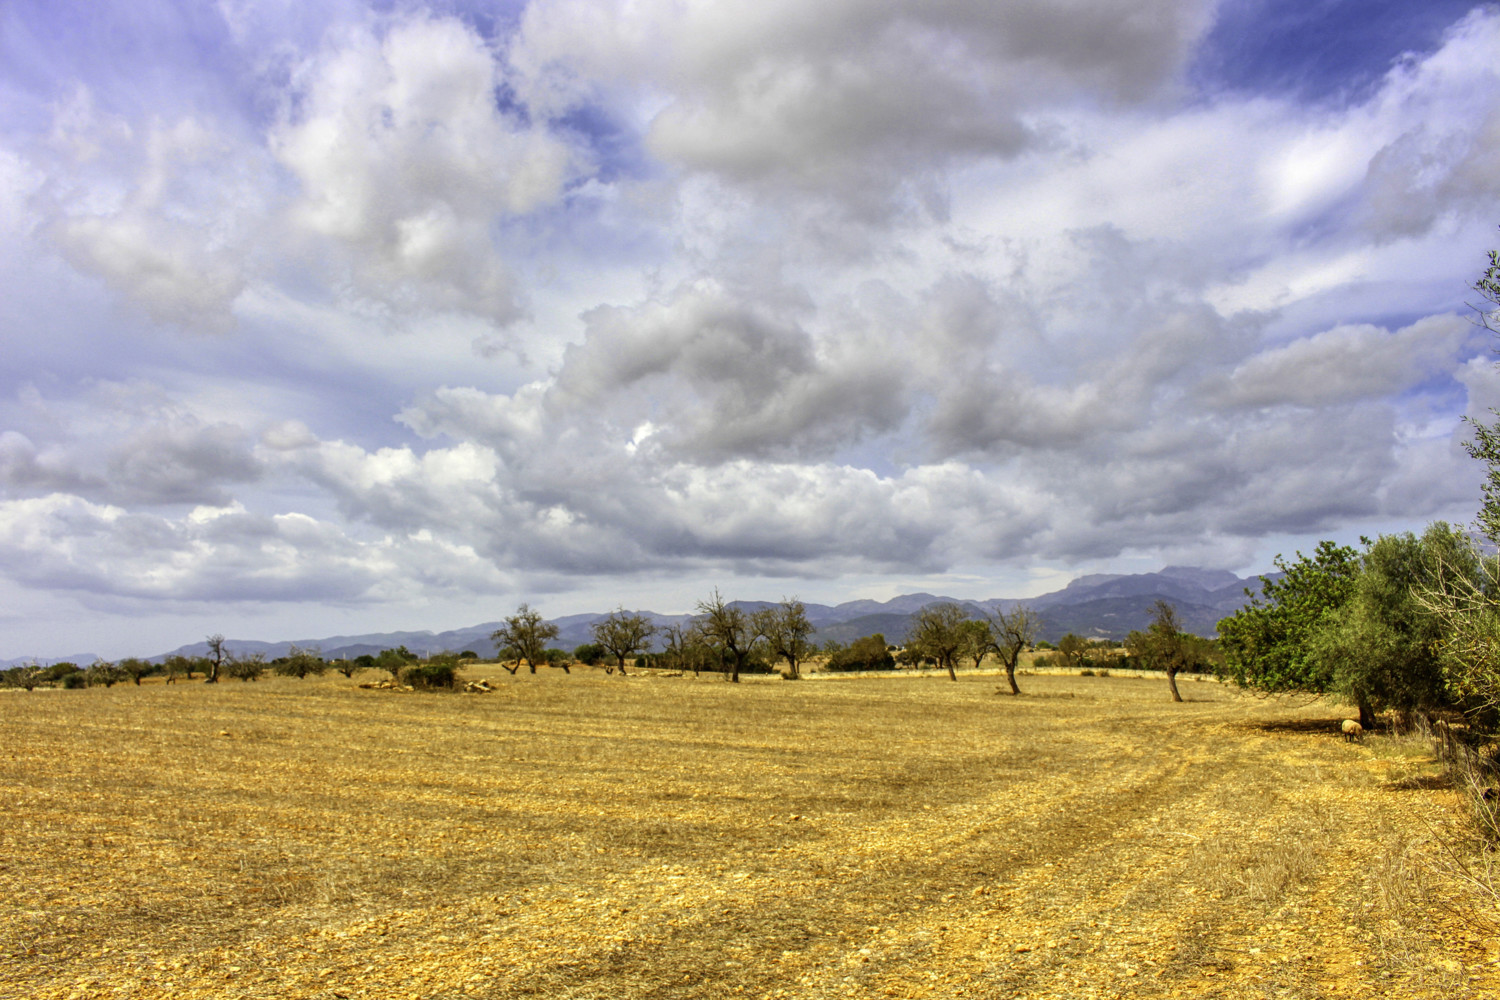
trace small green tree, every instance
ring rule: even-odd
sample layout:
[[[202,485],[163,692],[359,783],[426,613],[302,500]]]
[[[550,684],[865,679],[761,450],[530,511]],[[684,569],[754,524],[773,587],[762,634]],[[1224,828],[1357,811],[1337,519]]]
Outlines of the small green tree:
[[[1329,657],[1315,655],[1313,639],[1326,620],[1347,602],[1353,594],[1360,567],[1359,554],[1352,548],[1323,540],[1310,558],[1299,552],[1295,561],[1288,563],[1279,555],[1274,564],[1284,575],[1279,579],[1262,577],[1261,595],[1252,595],[1250,604],[1217,624],[1226,675],[1242,687],[1268,693],[1299,692],[1321,694],[1328,691],[1333,680]],[[1362,725],[1374,726],[1374,709],[1366,702],[1359,705]]]
[[[408,665],[418,661],[419,657],[402,644],[393,649],[389,648],[381,650],[374,658],[373,663],[374,668],[388,672],[392,683],[399,683],[402,673]]]
[[[262,651],[248,654],[230,655],[224,661],[222,667],[224,676],[238,679],[244,682],[258,681],[264,674],[266,669],[265,655]]]
[[[88,686],[103,686],[108,688],[127,679],[127,675],[113,663],[99,659],[85,671],[85,678]]]
[[[971,620],[969,612],[961,606],[951,603],[936,603],[920,609],[913,618],[907,634],[905,645],[907,649],[932,660],[946,670],[951,680],[956,681],[954,662],[964,648],[965,622]]]
[[[974,671],[979,670],[985,657],[996,650],[996,641],[991,622],[986,619],[971,618],[960,624],[961,642],[960,655],[972,661]]]
[[[1088,657],[1091,647],[1087,639],[1070,632],[1062,637],[1057,644],[1057,650],[1062,656],[1066,665],[1076,668],[1081,668],[1087,665]]]
[[[311,676],[321,675],[326,672],[328,665],[321,656],[321,650],[317,647],[301,648],[293,644],[284,658],[278,658],[274,665],[274,670],[278,675],[295,677],[301,679]]]
[[[174,684],[178,679],[191,680],[195,669],[204,670],[207,662],[201,663],[197,658],[191,658],[180,654],[176,654],[168,657],[162,664],[166,677],[166,684]]]
[[[634,654],[648,650],[652,639],[658,629],[648,616],[636,613],[627,613],[621,607],[599,621],[593,623],[590,628],[596,644],[616,660],[616,666],[622,677],[626,675],[625,660]]]
[[[826,666],[829,671],[851,671],[894,670],[896,665],[895,659],[888,648],[884,634],[876,633],[856,640],[846,646],[830,642],[831,651]]]
[[[507,647],[512,651],[517,662],[515,668],[507,667],[514,676],[523,661],[527,664],[531,673],[535,674],[537,666],[546,662],[545,651],[548,641],[557,637],[561,631],[557,625],[544,620],[540,614],[524,603],[519,606],[516,614],[505,618],[503,626],[492,633],[491,638],[504,653]]]
[[[597,643],[585,643],[575,647],[573,654],[574,658],[584,665],[591,666],[596,666],[604,660],[607,654],[605,649]]]
[[[755,613],[754,628],[764,637],[772,655],[787,662],[790,677],[796,679],[800,677],[800,664],[813,650],[811,638],[815,631],[807,616],[805,606],[798,598],[783,599],[779,606],[761,609]]]
[[[134,657],[121,659],[116,665],[124,675],[126,679],[131,680],[138,687],[141,683],[142,678],[155,672],[158,667],[145,660]]]

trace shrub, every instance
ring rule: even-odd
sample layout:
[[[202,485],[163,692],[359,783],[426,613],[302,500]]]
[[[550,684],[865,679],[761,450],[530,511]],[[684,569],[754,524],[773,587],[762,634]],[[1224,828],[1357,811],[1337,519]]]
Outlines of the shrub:
[[[453,661],[441,661],[413,664],[403,669],[401,678],[404,683],[414,688],[434,689],[439,688],[453,688],[459,679],[458,667]]]
[[[884,635],[879,633],[856,640],[847,647],[840,647],[834,650],[827,661],[826,669],[834,671],[894,670],[896,666],[896,659],[889,650]]]
[[[61,679],[61,686],[65,689],[80,689],[85,688],[89,685],[82,670],[77,670],[63,675]]]

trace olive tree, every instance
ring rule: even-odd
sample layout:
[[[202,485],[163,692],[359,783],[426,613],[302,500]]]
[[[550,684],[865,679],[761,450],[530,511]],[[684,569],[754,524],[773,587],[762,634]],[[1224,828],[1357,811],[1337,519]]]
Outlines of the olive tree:
[[[959,605],[952,603],[935,603],[922,608],[914,615],[906,637],[906,647],[920,656],[930,658],[947,671],[950,679],[956,681],[954,661],[964,648],[965,622],[971,620],[969,612]]]
[[[652,638],[657,632],[656,626],[649,617],[638,613],[628,613],[620,606],[616,611],[589,626],[596,644],[614,658],[621,677],[626,676],[625,660],[636,653],[648,650]]]
[[[502,626],[491,634],[491,638],[502,651],[508,646],[513,653],[517,666],[507,668],[513,676],[518,670],[522,662],[528,665],[530,673],[535,674],[538,665],[547,662],[546,650],[547,642],[559,636],[560,630],[556,624],[545,621],[539,613],[523,602],[514,615],[506,617]],[[569,672],[566,664],[562,664],[565,672]]]

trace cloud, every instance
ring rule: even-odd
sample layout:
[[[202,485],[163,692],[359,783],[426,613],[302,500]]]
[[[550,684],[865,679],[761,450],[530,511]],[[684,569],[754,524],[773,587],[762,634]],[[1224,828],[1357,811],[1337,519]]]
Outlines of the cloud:
[[[1035,120],[1049,106],[1074,98],[1130,103],[1146,99],[1164,88],[1207,23],[1207,6],[1188,0],[1155,0],[1142,4],[1021,2],[1001,6],[968,0],[933,3],[731,3],[687,7],[661,0],[625,5],[602,0],[565,0],[529,6],[509,55],[523,84],[521,91],[534,106],[556,111],[596,100],[647,122],[647,145],[662,160],[744,182],[808,190],[878,212],[888,193],[915,175],[967,156],[1014,156],[1044,140]],[[623,86],[631,98],[611,96],[609,89]]]
[[[255,439],[245,428],[229,422],[206,420],[150,383],[96,381],[73,399],[49,401],[33,388],[23,392],[19,419],[28,425],[29,435],[12,429],[0,434],[0,487],[12,495],[34,495],[63,491],[107,503],[133,505],[188,504],[228,504],[231,500],[230,489],[259,481],[265,468],[254,452]]]
[[[272,131],[269,148],[297,180],[300,191],[291,212],[295,227],[342,249],[359,294],[399,309],[472,311],[504,324],[521,316],[520,291],[496,244],[499,226],[555,205],[574,168],[572,150],[542,126],[528,122],[522,109],[504,110],[496,100],[506,83],[494,53],[474,30],[454,19],[415,16],[397,21],[382,36],[363,28],[344,32],[297,71],[298,90],[285,117]]]
[[[470,549],[441,542],[424,532],[365,541],[352,538],[337,527],[301,514],[254,515],[241,508],[200,508],[185,517],[170,519],[55,494],[31,499],[0,501],[0,559],[11,578],[29,586],[88,594],[185,602],[264,601],[391,602],[439,592],[493,592],[507,588],[508,579]]]
[[[1255,355],[1237,367],[1227,377],[1204,386],[1204,397],[1211,405],[1238,406],[1293,405],[1317,409],[1344,402],[1383,397],[1402,392],[1438,374],[1450,374],[1455,370],[1457,350],[1475,334],[1472,324],[1460,316],[1432,316],[1393,332],[1370,325],[1337,327]]]

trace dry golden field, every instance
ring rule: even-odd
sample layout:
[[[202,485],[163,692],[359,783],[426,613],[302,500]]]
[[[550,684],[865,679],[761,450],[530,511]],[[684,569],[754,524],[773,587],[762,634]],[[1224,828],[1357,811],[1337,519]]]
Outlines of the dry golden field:
[[[1161,680],[1026,676],[1021,699],[998,695],[996,676],[809,679],[800,683],[553,673],[516,677],[479,667],[501,690],[478,696],[359,690],[343,677],[0,693],[0,998],[917,997],[1491,997],[1500,995],[1500,947],[1476,902],[1429,867],[1459,824],[1458,804],[1417,742],[1378,738],[1348,746],[1335,737],[1336,708],[1250,699],[1215,683],[1183,683],[1187,704],[1172,704]]]

